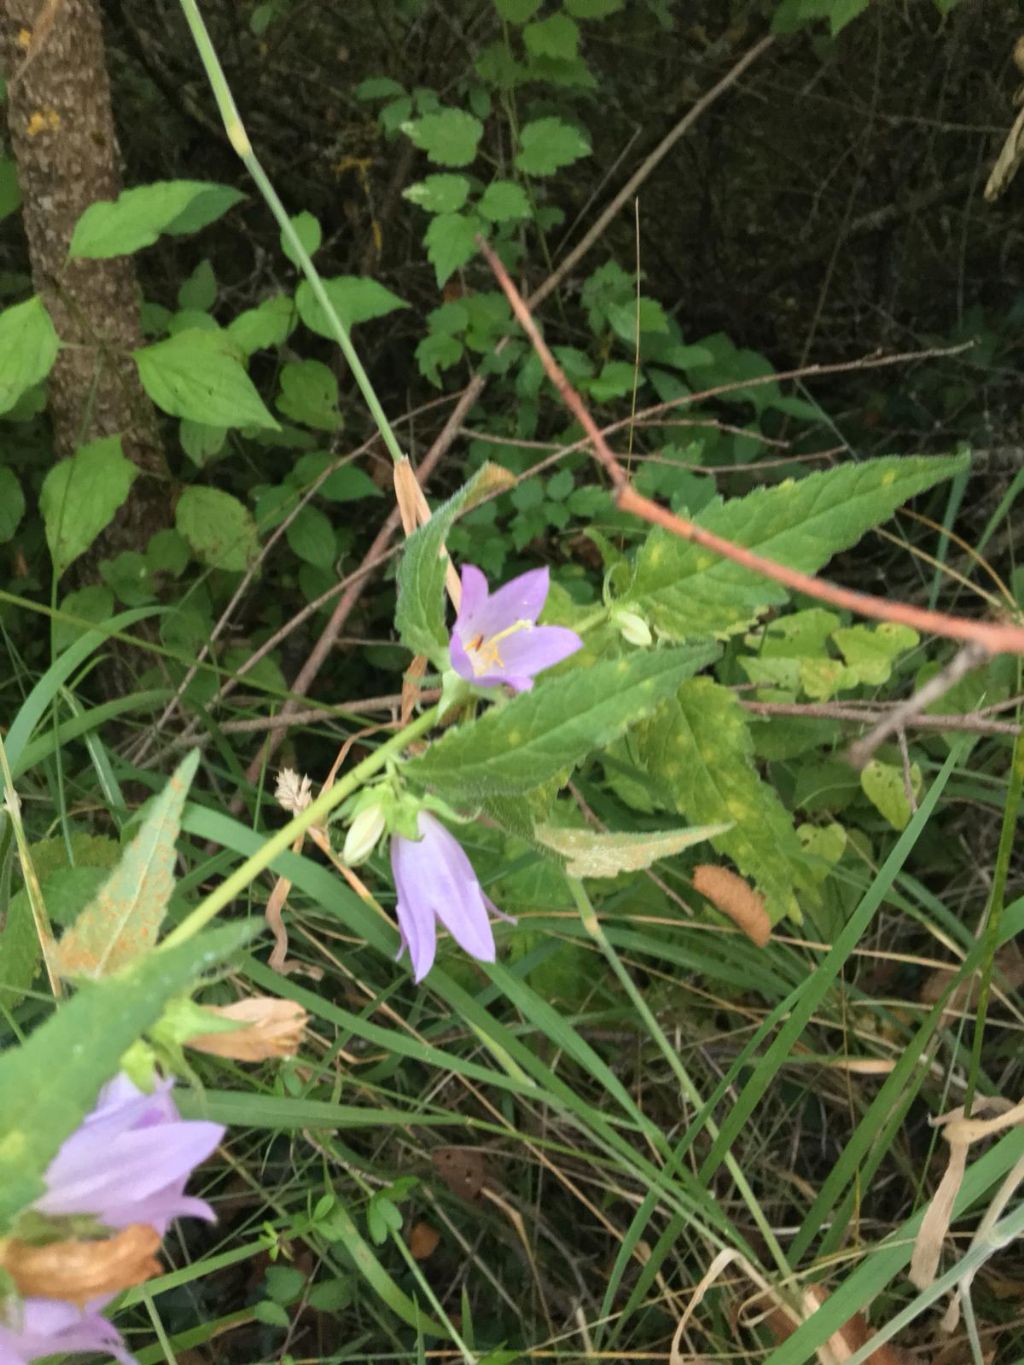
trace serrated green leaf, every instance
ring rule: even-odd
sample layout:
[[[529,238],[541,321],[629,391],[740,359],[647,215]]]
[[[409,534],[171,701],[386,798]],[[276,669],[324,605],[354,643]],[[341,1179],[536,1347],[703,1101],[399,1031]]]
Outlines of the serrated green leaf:
[[[31,986],[41,963],[41,951],[28,893],[23,889],[10,898],[5,915],[0,918],[0,1005],[5,1010],[12,1010],[20,1003]]]
[[[653,718],[639,727],[631,737],[630,746],[640,766],[655,780],[662,805],[700,824],[731,821],[732,828],[710,840],[717,851],[730,857],[743,874],[753,879],[765,897],[773,924],[786,914],[800,918],[795,891],[806,879],[801,847],[789,815],[773,788],[761,780],[753,762],[753,746],[746,715],[732,693],[709,678],[699,678],[683,683],[676,698],[664,704]]]
[[[404,123],[403,130],[413,143],[427,154],[428,158],[436,164],[454,167],[468,165],[475,158],[478,144],[483,133],[483,124],[476,117],[461,109],[449,108]]]
[[[123,1053],[161,1014],[165,1001],[182,992],[194,977],[236,951],[254,933],[251,926],[242,922],[218,928],[172,950],[159,950],[110,979],[87,984],[21,1044],[0,1054],[0,1233],[5,1232],[12,1218],[43,1191],[43,1173],[65,1139],[72,1134],[95,1102],[100,1088],[116,1073]]]
[[[583,828],[568,828],[542,824],[535,826],[534,835],[540,843],[567,860],[565,872],[574,877],[611,878],[623,872],[647,869],[660,859],[671,856],[693,845],[724,833],[732,826],[728,822],[679,830],[647,831],[640,833],[601,832]]]
[[[233,572],[243,572],[255,558],[259,548],[257,528],[250,513],[235,497],[216,489],[192,485],[182,493],[175,510],[176,528],[188,543],[197,558],[211,567]]]
[[[363,470],[352,464],[348,464],[341,467],[328,476],[318,490],[319,497],[336,502],[344,502],[353,501],[368,497],[379,498],[384,496],[383,492]]]
[[[247,356],[257,350],[282,345],[296,325],[297,317],[295,305],[287,295],[279,294],[265,300],[256,307],[240,313],[227,328],[227,334],[235,345]]]
[[[228,427],[252,426],[280,431],[280,426],[267,409],[235,353],[231,342],[225,333],[190,328],[150,346],[132,352],[143,387],[154,403],[167,414],[213,426]]]
[[[836,630],[832,637],[858,682],[874,686],[884,684],[891,676],[893,663],[898,656],[919,644],[919,635],[911,628],[898,623],[883,622],[875,626],[858,625]]]
[[[484,193],[476,207],[481,214],[490,221],[498,223],[525,219],[531,217],[531,207],[525,191],[516,182],[505,180],[493,181]]]
[[[591,153],[589,140],[575,127],[556,117],[547,117],[528,123],[520,131],[518,154],[515,159],[515,168],[528,175],[549,175]]]
[[[182,809],[200,757],[197,749],[184,759],[152,805],[143,826],[125,850],[120,861],[97,895],[58,943],[54,955],[55,966],[63,977],[98,978],[114,974],[153,949],[174,887],[173,868]]]
[[[565,0],[565,7],[569,14],[579,19],[601,19],[620,10],[623,6],[624,0]]]
[[[40,508],[43,515],[46,537],[57,576],[61,576],[72,562],[88,549],[110,522],[127,497],[139,470],[122,455],[120,437],[114,436],[98,439],[79,449],[73,456],[54,465],[47,474],[40,493]]]
[[[404,87],[392,78],[383,76],[369,78],[361,82],[355,89],[354,93],[356,98],[361,101],[368,101],[387,98],[389,99],[404,93]]]
[[[494,464],[485,464],[454,496],[433,512],[429,521],[408,538],[398,570],[398,601],[396,613],[396,625],[403,643],[415,653],[425,655],[441,668],[448,664],[448,634],[445,623],[444,584],[446,565],[442,552],[447,534],[456,517],[469,510],[484,497],[507,488],[514,483],[514,476]]]
[[[0,315],[0,413],[9,412],[26,391],[48,375],[56,358],[60,343],[48,313],[39,297],[34,297],[6,309]]]
[[[129,254],[154,243],[163,232],[179,235],[196,231],[212,222],[245,197],[232,187],[206,182],[178,180],[158,182],[123,191],[115,201],[99,201],[90,205],[81,216],[74,230],[69,250],[71,258],[100,259]]]
[[[904,830],[914,812],[908,793],[906,777],[902,768],[874,758],[865,766],[860,775],[861,789],[879,812],[895,830]],[[911,789],[916,799],[922,789],[922,775],[919,766],[913,762],[909,768]]]
[[[0,467],[0,544],[8,541],[13,537],[24,514],[26,504],[21,486],[14,472],[6,467]]]
[[[442,287],[452,274],[472,257],[476,249],[476,235],[484,229],[481,220],[470,214],[449,213],[436,216],[429,225],[424,237],[428,259],[434,267],[438,286]]]
[[[276,403],[280,412],[293,421],[322,430],[335,432],[343,422],[338,408],[338,384],[335,375],[328,366],[317,360],[302,360],[285,363],[279,374],[280,390]]]
[[[557,12],[546,19],[528,24],[523,32],[524,45],[531,57],[548,57],[571,60],[577,56],[579,41],[579,29],[573,19],[564,12]]]
[[[333,308],[347,330],[360,323],[385,316],[396,310],[410,307],[407,302],[373,279],[355,276],[339,276],[321,281]],[[334,334],[326,315],[313,293],[308,281],[302,280],[296,293],[296,303],[300,317],[307,327],[321,336],[334,340]]]
[[[565,676],[549,678],[503,706],[491,708],[475,721],[463,724],[434,743],[427,753],[406,765],[409,776],[420,782],[436,786],[446,797],[455,800],[522,794],[569,769],[594,750],[612,742],[677,690],[682,682],[717,657],[717,647],[708,643],[673,649],[650,651],[572,671]]]
[[[441,388],[440,372],[457,364],[464,354],[463,343],[451,335],[440,333],[432,333],[423,338],[417,346],[415,356],[419,372],[436,387]]]
[[[855,543],[868,529],[883,522],[906,500],[966,468],[966,457],[891,457],[848,465],[769,488],[759,488],[745,497],[711,504],[695,518],[697,524],[733,542],[807,573],[817,572],[837,552]],[[694,636],[729,635],[747,628],[763,611],[788,599],[786,588],[656,528],[646,539],[637,556],[635,576],[623,603],[634,604],[669,638],[679,640]]]
[[[464,176],[441,174],[436,174],[412,185],[403,191],[403,197],[432,213],[455,213],[464,206],[469,193],[469,182]]]

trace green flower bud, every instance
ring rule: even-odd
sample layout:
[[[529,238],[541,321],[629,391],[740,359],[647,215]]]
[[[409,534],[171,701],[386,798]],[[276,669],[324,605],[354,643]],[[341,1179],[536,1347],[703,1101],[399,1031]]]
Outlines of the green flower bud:
[[[357,866],[369,857],[385,829],[386,819],[384,808],[381,803],[374,803],[361,809],[351,823],[344,845],[342,855],[344,862],[350,866]]]
[[[638,613],[621,608],[613,611],[613,620],[625,640],[630,643],[642,647],[650,646],[652,642],[652,633],[646,621]]]

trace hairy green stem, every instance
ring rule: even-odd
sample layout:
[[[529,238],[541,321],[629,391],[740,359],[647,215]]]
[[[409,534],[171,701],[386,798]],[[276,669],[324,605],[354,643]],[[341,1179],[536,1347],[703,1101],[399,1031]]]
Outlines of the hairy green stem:
[[[424,734],[436,723],[439,709],[435,705],[388,740],[331,787],[323,792],[288,823],[274,834],[201,902],[162,942],[161,948],[170,948],[194,936],[225,906],[246,888],[278,855],[287,850],[294,840],[313,825],[322,824],[330,813],[368,779],[380,771],[411,742]]]
[[[195,0],[179,0],[202,63],[231,145],[242,161],[271,211],[303,272],[319,305],[323,310],[332,336],[342,350],[394,463],[398,464],[404,458],[396,436],[348,334],[324,287],[317,270],[302,243],[286,210],[253,150],[219,59]]]
[[[585,930],[598,945],[675,1076],[684,1095],[697,1111],[703,1107],[703,1099],[675,1050],[603,931],[587,892],[579,879],[566,875],[568,886],[579,911]],[[787,1281],[791,1278],[792,1272],[787,1259],[739,1164],[730,1151],[725,1155],[724,1162],[738,1189],[776,1264]],[[717,1126],[709,1116],[705,1125],[714,1142],[718,1136]]]

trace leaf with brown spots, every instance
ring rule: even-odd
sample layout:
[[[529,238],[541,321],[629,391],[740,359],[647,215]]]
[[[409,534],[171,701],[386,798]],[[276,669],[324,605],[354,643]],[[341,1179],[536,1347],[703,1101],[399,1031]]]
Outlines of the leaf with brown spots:
[[[54,963],[61,976],[101,978],[117,971],[154,948],[174,885],[173,867],[183,805],[198,762],[198,750],[184,760],[157,797],[139,833],[126,848],[116,868],[58,944]]]

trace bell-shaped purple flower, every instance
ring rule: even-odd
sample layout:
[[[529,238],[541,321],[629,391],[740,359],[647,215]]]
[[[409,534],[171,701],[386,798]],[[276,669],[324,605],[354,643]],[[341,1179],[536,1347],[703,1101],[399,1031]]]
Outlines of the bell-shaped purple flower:
[[[513,579],[491,594],[483,571],[467,563],[461,571],[461,604],[450,639],[450,663],[463,679],[485,686],[505,684],[518,692],[532,688],[534,675],[568,657],[582,647],[582,639],[568,628],[535,624],[549,592],[550,581],[548,568],[534,569]]]
[[[206,1201],[184,1195],[184,1187],[194,1167],[211,1154],[223,1136],[224,1128],[212,1122],[181,1119],[170,1095],[172,1079],[159,1080],[152,1094],[142,1092],[122,1073],[104,1087],[93,1110],[61,1147],[45,1173],[47,1192],[32,1205],[37,1212],[52,1215],[90,1214],[105,1226],[116,1229],[135,1223],[150,1224],[162,1237],[171,1219],[191,1215],[213,1221],[214,1215]]]
[[[431,814],[421,809],[417,817],[420,838],[414,841],[396,833],[391,839],[390,854],[397,895],[397,916],[402,941],[398,956],[408,947],[416,983],[425,977],[433,963],[436,950],[436,919],[440,921],[460,946],[479,961],[494,962],[496,953],[489,913],[507,919],[484,894],[469,859],[453,835]]]
[[[135,1365],[134,1358],[128,1354],[118,1331],[92,1307],[79,1308],[60,1300],[30,1298],[22,1301],[13,1300],[0,1304],[0,1365],[24,1365],[42,1358],[80,1352],[100,1353],[113,1357],[123,1365]]]

